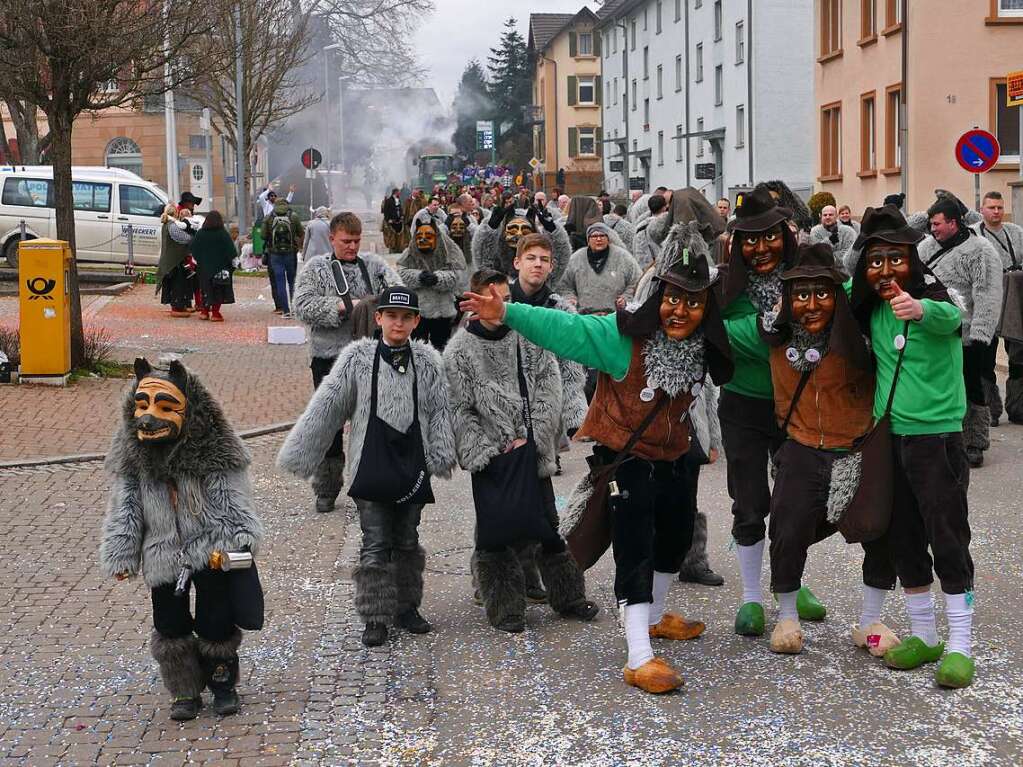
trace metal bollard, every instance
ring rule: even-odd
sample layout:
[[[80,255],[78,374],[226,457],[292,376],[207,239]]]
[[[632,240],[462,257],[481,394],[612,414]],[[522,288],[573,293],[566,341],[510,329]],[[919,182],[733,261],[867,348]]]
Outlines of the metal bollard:
[[[27,239],[27,234],[26,223],[24,219],[21,219],[19,224],[20,232],[20,240],[23,241]]]
[[[124,267],[124,273],[129,276],[133,275],[135,270],[133,247],[133,226],[130,222],[127,226],[127,261]]]

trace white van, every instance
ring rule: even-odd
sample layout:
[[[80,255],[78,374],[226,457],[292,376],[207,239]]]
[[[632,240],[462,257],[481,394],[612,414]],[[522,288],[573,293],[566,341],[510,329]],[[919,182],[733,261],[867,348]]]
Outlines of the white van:
[[[72,167],[73,201],[75,216],[77,258],[78,262],[128,263],[128,224],[132,225],[134,262],[140,265],[156,265],[159,259],[161,223],[160,217],[168,200],[167,194],[159,187],[123,168]],[[47,166],[0,166],[0,253],[11,267],[17,267],[17,247],[23,220],[28,238],[51,238],[56,236],[52,167]]]

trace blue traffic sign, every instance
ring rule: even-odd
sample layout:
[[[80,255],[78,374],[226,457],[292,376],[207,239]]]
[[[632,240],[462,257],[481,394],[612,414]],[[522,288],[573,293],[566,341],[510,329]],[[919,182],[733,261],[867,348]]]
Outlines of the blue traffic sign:
[[[956,159],[962,168],[974,174],[984,173],[991,169],[998,161],[1000,154],[1000,148],[996,137],[987,131],[975,129],[962,134],[956,145],[955,152]]]

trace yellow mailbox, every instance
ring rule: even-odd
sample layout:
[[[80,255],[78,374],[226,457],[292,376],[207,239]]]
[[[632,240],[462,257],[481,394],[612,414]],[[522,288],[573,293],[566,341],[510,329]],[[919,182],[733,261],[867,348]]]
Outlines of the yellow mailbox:
[[[21,357],[20,380],[28,382],[64,383],[71,367],[70,316],[70,291],[69,280],[72,255],[67,242],[54,240],[37,239],[24,241],[19,244],[20,327]]]

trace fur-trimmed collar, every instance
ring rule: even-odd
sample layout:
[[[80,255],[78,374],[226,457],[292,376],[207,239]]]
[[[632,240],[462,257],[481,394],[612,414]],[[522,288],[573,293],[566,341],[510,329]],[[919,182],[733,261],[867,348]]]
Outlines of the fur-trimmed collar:
[[[791,367],[796,371],[801,373],[815,369],[829,352],[831,335],[830,327],[821,333],[811,334],[800,323],[791,323],[791,337],[785,351],[786,359]],[[812,350],[816,351],[816,354],[807,354]]]
[[[705,350],[702,329],[697,329],[692,335],[681,341],[676,341],[669,338],[663,330],[659,330],[645,343],[643,351],[644,366],[649,386],[654,389],[661,388],[671,397],[690,390],[693,384],[703,379],[705,366],[704,362]]]
[[[759,313],[764,313],[773,309],[781,298],[783,287],[781,279],[781,264],[765,276],[750,271],[747,280],[747,294]]]

